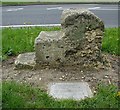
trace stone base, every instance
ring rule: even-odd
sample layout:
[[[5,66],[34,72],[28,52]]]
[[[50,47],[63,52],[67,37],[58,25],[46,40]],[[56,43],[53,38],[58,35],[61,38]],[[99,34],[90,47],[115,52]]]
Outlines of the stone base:
[[[32,69],[36,66],[35,57],[35,53],[33,52],[29,52],[31,53],[27,53],[19,54],[15,61],[15,67],[19,69],[27,68],[31,68]]]

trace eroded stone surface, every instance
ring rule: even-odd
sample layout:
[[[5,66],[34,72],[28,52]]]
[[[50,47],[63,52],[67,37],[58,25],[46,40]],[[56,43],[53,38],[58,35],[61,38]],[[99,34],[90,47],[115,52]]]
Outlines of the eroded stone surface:
[[[89,87],[88,83],[84,82],[72,82],[74,83],[70,82],[72,83],[53,83],[49,84],[49,88],[48,92],[49,91],[48,93],[55,98],[62,99],[73,99],[77,100],[84,99],[88,97],[89,97],[89,98],[93,96],[93,95],[90,88]]]
[[[101,53],[101,46],[104,30],[104,25],[102,21],[95,15],[91,12],[87,10],[79,9],[69,9],[64,11],[63,12],[61,18],[61,24],[62,28],[61,31],[49,32],[41,32],[35,41],[36,62],[39,64],[43,64],[52,66],[61,65],[81,65],[85,67],[94,67],[101,63],[101,65],[104,61],[103,62],[103,57]]]
[[[53,65],[53,66],[59,64],[60,62],[65,60],[64,53],[64,45],[65,47],[63,40],[62,41],[64,34],[62,31],[57,31],[47,32],[43,31],[45,32],[42,31],[39,36],[35,39],[35,49],[36,55],[35,53],[36,57],[36,62],[42,65],[44,64]]]
[[[34,68],[36,64],[35,59],[35,54],[36,53],[33,52],[29,53],[19,54],[15,61],[15,67],[20,69],[23,68]]]

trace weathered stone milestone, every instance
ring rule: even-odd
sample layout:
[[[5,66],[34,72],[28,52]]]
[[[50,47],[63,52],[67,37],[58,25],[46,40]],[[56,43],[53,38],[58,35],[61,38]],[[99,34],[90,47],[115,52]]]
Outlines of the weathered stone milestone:
[[[25,82],[29,83],[34,86],[34,84],[36,84],[38,88],[39,85],[46,89],[46,84],[48,84],[48,94],[54,98],[59,99],[70,99],[79,100],[87,98],[91,98],[94,95],[91,90],[90,87],[95,90],[94,93],[96,93],[96,87],[92,87],[97,84],[97,82],[103,81],[105,80],[111,84],[111,78],[112,74],[110,72],[111,76],[105,72],[105,76],[106,74],[107,76],[106,80],[103,75],[104,75],[104,71],[103,70],[107,69],[107,65],[109,61],[107,57],[104,56],[101,51],[102,45],[102,40],[104,33],[104,22],[93,13],[88,10],[84,9],[68,9],[63,11],[61,18],[61,30],[59,31],[42,31],[36,38],[34,43],[35,51],[35,52],[24,53],[19,55],[18,56],[15,61],[15,67],[19,69],[23,69],[27,68],[28,69],[32,69],[32,71],[31,72],[27,70],[24,76],[20,75],[20,81],[22,80]],[[24,74],[25,71],[20,71],[18,72]],[[19,78],[15,75],[17,74],[13,75],[18,79]],[[99,69],[100,71],[99,73],[98,71]],[[89,70],[90,72],[87,71]],[[98,74],[101,73],[103,74]],[[6,77],[8,76],[7,74]]]
[[[100,18],[99,18],[91,12],[87,10],[81,9],[67,9],[69,10],[64,10],[61,17],[61,28],[63,28],[59,31],[55,31],[49,32],[42,31],[39,35],[35,40],[35,49],[36,63],[40,65],[56,66],[63,65],[76,65],[80,64],[84,66],[95,66],[98,62],[102,62],[101,46],[104,30],[104,25]]]

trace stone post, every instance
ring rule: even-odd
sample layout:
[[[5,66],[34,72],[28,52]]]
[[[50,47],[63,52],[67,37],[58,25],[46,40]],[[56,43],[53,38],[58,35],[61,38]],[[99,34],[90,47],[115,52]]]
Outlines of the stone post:
[[[67,66],[74,65],[80,65],[86,67],[91,66],[89,67],[95,66],[100,62],[102,62],[102,56],[101,52],[102,40],[104,32],[104,24],[101,19],[96,16],[96,15],[89,11],[84,9],[67,9],[69,10],[64,10],[61,17],[61,25],[62,29],[60,31],[56,31],[48,32],[42,31],[39,35],[35,40],[35,47],[36,63],[39,65],[46,65],[54,67],[62,65]]]

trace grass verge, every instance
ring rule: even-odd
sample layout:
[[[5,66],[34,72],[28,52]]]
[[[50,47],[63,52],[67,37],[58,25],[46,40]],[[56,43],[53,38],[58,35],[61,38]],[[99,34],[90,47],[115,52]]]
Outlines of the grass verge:
[[[28,52],[34,51],[34,41],[37,36],[38,36],[41,31],[53,31],[60,30],[60,27],[29,27],[25,28],[4,28],[2,31],[2,54],[3,58],[6,58],[7,56],[18,55],[19,53]],[[102,44],[102,51],[112,53],[110,54],[120,55],[119,47],[118,49],[120,43],[120,39],[118,37],[118,28],[108,28],[104,30],[106,31],[105,32]]]
[[[105,29],[105,32],[102,43],[102,50],[109,53],[117,55],[120,55],[119,46],[120,48],[120,41],[119,36],[120,28],[107,28],[109,29]]]
[[[117,96],[117,87],[116,87],[112,85],[107,86],[102,84],[98,86],[98,93],[92,98],[88,98],[84,100],[79,101],[71,100],[56,100],[49,96],[48,95],[46,92],[41,90],[37,88],[34,88],[29,85],[21,84],[13,82],[3,82],[2,95],[3,95],[2,100],[3,103],[2,104],[3,108],[118,108],[118,100],[120,100],[120,96]]]
[[[29,1],[31,0],[27,1],[29,2],[25,1],[27,2],[17,0],[17,1],[8,0],[10,1],[6,2],[8,1],[3,1],[2,4],[2,6],[11,6],[26,5],[38,5],[45,4],[43,5],[47,4],[51,5],[49,4],[79,4],[77,3],[82,4],[92,4],[90,3],[95,4],[118,4],[118,0],[106,0],[108,1],[102,0],[97,0],[99,1],[93,0],[73,0],[75,1],[71,0],[39,0],[41,1],[33,0]]]
[[[34,2],[2,2],[2,6],[14,6],[27,5],[35,5],[44,4],[46,3]]]

